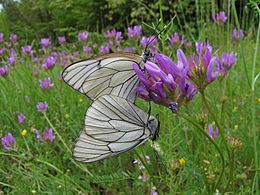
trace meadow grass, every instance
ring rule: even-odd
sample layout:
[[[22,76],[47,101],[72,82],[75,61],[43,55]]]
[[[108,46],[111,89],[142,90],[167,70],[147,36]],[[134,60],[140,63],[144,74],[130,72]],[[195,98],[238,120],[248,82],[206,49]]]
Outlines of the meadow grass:
[[[249,35],[237,43],[232,42],[231,37],[232,31],[230,27],[213,24],[205,29],[200,29],[200,40],[208,39],[209,43],[213,45],[215,50],[228,52],[232,51],[236,52],[237,61],[225,78],[217,80],[206,89],[205,93],[212,113],[208,111],[203,102],[203,97],[199,94],[185,107],[181,108],[178,114],[174,114],[168,109],[152,103],[152,115],[159,113],[161,126],[159,139],[155,143],[149,142],[133,150],[99,162],[88,164],[79,163],[72,159],[71,149],[83,126],[85,112],[91,102],[85,96],[74,91],[58,78],[62,70],[62,66],[57,66],[51,71],[40,70],[38,78],[32,75],[33,66],[31,60],[23,56],[24,60],[10,67],[10,73],[6,78],[0,77],[0,126],[0,138],[10,131],[16,138],[17,151],[0,150],[0,193],[7,194],[26,194],[30,193],[41,194],[49,193],[56,194],[150,194],[154,185],[158,194],[211,194],[219,191],[229,194],[256,194],[259,187],[258,179],[259,166],[255,160],[259,154],[259,121],[260,93],[258,81],[252,91],[252,72],[260,72],[259,62],[260,58],[259,52],[255,54],[256,38]],[[206,131],[208,124],[212,123],[217,126],[212,114],[213,113],[219,122],[224,133],[224,139],[219,136],[215,143],[220,148],[220,152],[201,131]],[[40,143],[36,138],[34,128],[38,129],[42,132],[46,127],[53,128],[56,139],[53,143]],[[49,76],[54,83],[54,87],[49,90],[41,90],[38,80]],[[36,105],[38,101],[46,101],[49,107],[45,113],[37,112]],[[15,112],[21,112],[26,116],[25,123],[19,125]],[[148,104],[139,99],[136,104],[146,111],[148,110]],[[138,165],[133,163],[136,158],[145,162],[145,169],[140,169]],[[176,53],[168,48],[164,48],[165,53],[176,59]],[[222,168],[221,155],[224,159],[224,172],[218,183]],[[23,137],[21,133],[24,128],[28,133]],[[228,142],[229,135],[237,141]],[[25,101],[25,96],[31,97],[29,102]],[[150,178],[144,182],[140,176]],[[226,152],[225,144],[226,142],[230,153]],[[146,159],[147,154],[150,158],[150,164]],[[157,156],[153,148],[158,152]]]

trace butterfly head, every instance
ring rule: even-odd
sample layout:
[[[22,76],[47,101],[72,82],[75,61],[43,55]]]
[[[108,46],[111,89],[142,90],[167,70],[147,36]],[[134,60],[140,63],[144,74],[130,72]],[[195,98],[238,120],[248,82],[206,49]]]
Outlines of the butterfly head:
[[[160,121],[157,120],[157,115],[156,118],[154,116],[150,116],[148,122],[147,126],[151,133],[150,137],[152,141],[155,141],[159,136]]]
[[[142,55],[143,61],[144,63],[149,59],[153,57],[153,55],[150,51],[145,49],[145,50]]]

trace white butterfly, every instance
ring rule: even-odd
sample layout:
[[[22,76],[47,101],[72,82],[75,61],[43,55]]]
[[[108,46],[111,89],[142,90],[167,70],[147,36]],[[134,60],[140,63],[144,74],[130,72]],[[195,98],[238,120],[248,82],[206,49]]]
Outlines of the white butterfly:
[[[88,109],[85,116],[85,124],[74,146],[73,155],[76,160],[84,162],[93,162],[128,151],[142,144],[149,139],[154,140],[158,137],[159,124],[155,117],[149,115],[132,103],[123,98],[112,95],[104,95],[95,100]]]
[[[141,56],[135,54],[121,53],[113,53],[100,56],[74,63],[63,70],[62,76],[63,80],[70,86],[79,92],[84,94],[92,100],[94,100],[104,95],[109,94],[124,98],[130,102],[134,102],[136,98],[136,93],[134,89],[139,84],[139,80],[132,67],[134,63],[138,64],[142,69],[144,66],[144,62],[150,57],[151,57],[149,52],[145,51],[143,55]]]

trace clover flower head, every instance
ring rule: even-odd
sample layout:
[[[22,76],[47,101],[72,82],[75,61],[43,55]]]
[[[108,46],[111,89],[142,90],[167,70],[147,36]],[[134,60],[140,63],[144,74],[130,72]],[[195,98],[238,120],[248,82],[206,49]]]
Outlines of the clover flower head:
[[[48,108],[48,104],[45,102],[38,102],[36,106],[38,112],[43,112],[47,110]]]
[[[44,64],[41,66],[46,70],[52,70],[54,67],[56,63],[56,58],[52,56],[50,56],[46,58]]]
[[[43,139],[47,142],[51,142],[51,143],[55,140],[55,136],[54,136],[52,128],[46,128],[44,132],[43,133]]]
[[[78,40],[83,42],[88,40],[88,37],[89,33],[87,32],[82,32],[78,34]]]
[[[40,86],[42,89],[50,89],[55,85],[50,81],[52,80],[48,77],[49,78],[44,78],[44,80],[39,80]]]
[[[227,19],[227,17],[224,11],[219,11],[221,12],[217,13],[215,17],[213,17],[213,20],[216,22],[221,23],[225,23]]]
[[[128,34],[127,32],[128,38],[139,37],[140,37],[142,30],[142,29],[141,25],[137,25],[133,27],[128,27]]]
[[[51,42],[49,38],[43,38],[42,37],[41,42],[42,47],[46,48],[46,47],[50,46]]]
[[[11,133],[8,133],[7,135],[1,138],[1,142],[4,149],[7,150],[15,150],[16,139],[15,139]]]
[[[65,36],[59,36],[58,39],[60,45],[64,45],[66,43],[66,39]]]
[[[9,69],[7,65],[3,65],[5,66],[0,67],[0,76],[4,77],[8,77],[7,76],[9,73]]]
[[[169,41],[171,45],[176,45],[180,44],[180,37],[178,33],[176,31],[170,38],[169,36]]]

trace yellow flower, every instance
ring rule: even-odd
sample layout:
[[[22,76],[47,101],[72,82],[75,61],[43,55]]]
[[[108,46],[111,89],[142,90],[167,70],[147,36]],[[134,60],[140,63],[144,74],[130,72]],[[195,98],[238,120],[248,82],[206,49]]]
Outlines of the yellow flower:
[[[257,98],[257,102],[260,103],[260,98]]]
[[[27,134],[27,130],[25,128],[24,130],[22,130],[21,134],[23,135],[21,136],[26,136]]]
[[[178,160],[180,165],[183,166],[186,162],[184,158],[182,158]]]
[[[65,114],[65,118],[67,119],[71,116],[69,114]]]
[[[83,102],[83,98],[80,98],[79,101],[81,104]]]

